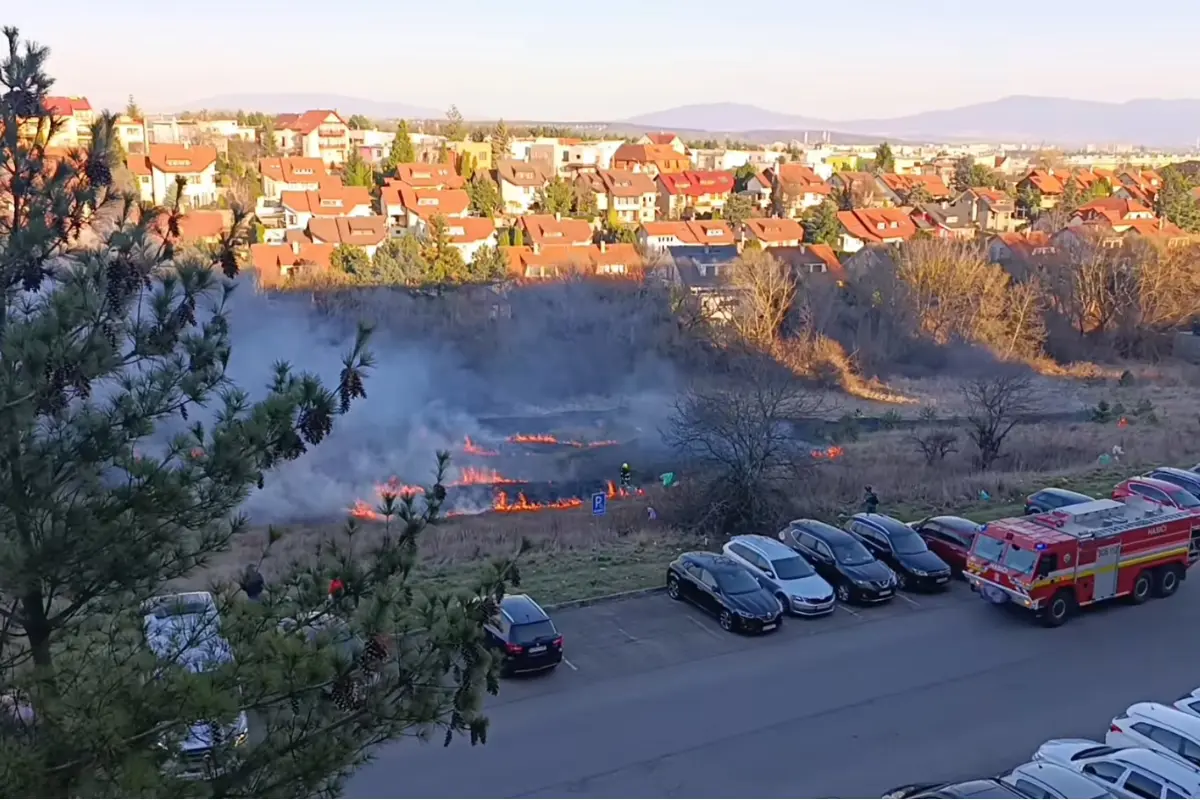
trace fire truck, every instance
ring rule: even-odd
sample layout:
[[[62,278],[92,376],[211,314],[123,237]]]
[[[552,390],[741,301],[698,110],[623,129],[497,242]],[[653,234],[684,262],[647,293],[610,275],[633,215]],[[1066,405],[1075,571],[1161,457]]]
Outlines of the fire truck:
[[[1126,597],[1133,603],[1144,603],[1150,596],[1167,597],[1176,592],[1188,569],[1200,556],[1200,514],[1133,497],[1124,502],[1104,499],[1067,506],[1047,513],[994,521],[982,527],[968,556],[965,575],[973,590],[997,605],[1014,604],[1033,613],[1047,626],[1056,627],[1065,623],[1076,609],[1113,598]]]

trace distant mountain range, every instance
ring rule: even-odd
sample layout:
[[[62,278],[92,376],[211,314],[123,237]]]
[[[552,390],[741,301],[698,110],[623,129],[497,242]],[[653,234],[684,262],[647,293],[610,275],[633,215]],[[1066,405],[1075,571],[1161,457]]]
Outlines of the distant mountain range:
[[[663,129],[684,129],[728,133],[774,130],[782,133],[803,130],[828,130],[837,141],[837,133],[898,138],[921,141],[975,140],[1070,144],[1124,144],[1187,148],[1200,137],[1200,100],[1141,99],[1118,104],[1048,97],[1014,96],[994,101],[900,117],[835,121],[780,113],[749,105],[726,103],[683,106],[626,119],[627,124]]]
[[[199,110],[203,109],[228,111],[241,110],[275,114],[297,112],[312,109],[331,109],[347,115],[361,114],[368,117],[382,119],[423,119],[444,118],[445,111],[395,102],[374,101],[348,96],[324,94],[228,94],[200,99],[167,111]]]

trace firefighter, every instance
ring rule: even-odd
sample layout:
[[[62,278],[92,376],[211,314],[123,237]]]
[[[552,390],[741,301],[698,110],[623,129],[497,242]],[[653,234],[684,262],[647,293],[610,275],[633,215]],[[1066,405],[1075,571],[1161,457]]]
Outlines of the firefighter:
[[[879,499],[873,490],[869,485],[864,488],[864,507],[867,513],[876,513],[879,505]]]
[[[247,564],[240,580],[240,586],[250,600],[257,601],[264,590],[265,586],[265,579],[254,564]]]
[[[622,463],[620,471],[620,482],[621,488],[628,490],[631,486],[631,469],[629,463]]]

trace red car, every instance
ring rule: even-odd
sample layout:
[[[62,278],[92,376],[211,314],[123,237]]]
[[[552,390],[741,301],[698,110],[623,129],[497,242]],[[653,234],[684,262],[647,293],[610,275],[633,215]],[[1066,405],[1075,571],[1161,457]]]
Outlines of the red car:
[[[967,555],[981,526],[971,520],[955,516],[937,516],[910,524],[926,543],[930,550],[950,566],[954,575],[961,576],[965,568]]]
[[[1200,511],[1200,500],[1195,495],[1175,484],[1159,479],[1142,476],[1138,476],[1126,480],[1114,487],[1112,499],[1120,501],[1132,496],[1138,496],[1168,506],[1180,509]]]

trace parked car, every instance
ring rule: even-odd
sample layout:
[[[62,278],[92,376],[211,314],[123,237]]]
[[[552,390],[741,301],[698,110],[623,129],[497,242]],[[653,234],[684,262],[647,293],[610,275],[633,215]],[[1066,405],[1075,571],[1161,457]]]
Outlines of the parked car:
[[[1139,496],[1170,507],[1189,510],[1200,510],[1200,500],[1195,495],[1173,483],[1164,480],[1142,476],[1138,476],[1125,480],[1113,488],[1112,499],[1123,500],[1131,496]]]
[[[953,575],[961,576],[965,569],[967,556],[973,545],[975,537],[981,529],[981,525],[963,517],[951,516],[936,516],[917,522],[911,523],[911,527],[922,537],[931,551],[937,555],[950,566]]]
[[[1049,512],[1065,506],[1089,502],[1093,501],[1095,498],[1080,493],[1058,488],[1046,488],[1026,497],[1024,514],[1028,515]]]
[[[815,520],[802,519],[792,521],[779,535],[779,539],[808,559],[823,578],[833,585],[837,598],[843,602],[875,603],[890,600],[894,595],[897,581],[895,573],[885,564],[874,557],[859,540],[849,533]]]
[[[875,557],[890,567],[895,573],[899,589],[930,591],[946,589],[951,576],[951,569],[948,564],[930,550],[923,538],[908,525],[892,517],[875,513],[858,513],[845,523],[846,530],[860,540]]]
[[[1180,711],[1200,718],[1200,688],[1198,688],[1178,699],[1172,706]]]
[[[1124,714],[1113,719],[1105,738],[1106,744],[1116,747],[1141,747],[1162,753],[1194,768],[1200,768],[1200,718],[1165,704],[1150,702],[1144,702],[1131,705]]]
[[[1000,782],[1013,788],[1027,798],[1069,798],[1077,800],[1121,797],[1104,785],[1081,773],[1048,761],[1032,761],[1015,768],[999,778]]]
[[[489,644],[501,658],[500,673],[506,677],[518,673],[554,670],[564,659],[564,639],[545,610],[526,594],[505,595],[495,616],[484,625]]]
[[[982,800],[1007,800],[1011,798],[1023,798],[1027,796],[996,779],[979,779],[946,783],[925,783],[908,785],[896,788],[883,795],[884,798],[966,798],[978,798]]]
[[[780,541],[759,535],[734,536],[723,546],[723,553],[751,571],[765,587],[772,591],[787,611],[802,616],[815,616],[833,612],[835,605],[834,590],[830,584],[816,572],[813,566],[798,553]]]
[[[667,593],[672,599],[686,601],[716,616],[723,630],[750,633],[764,633],[778,629],[782,622],[784,608],[772,592],[762,586],[755,575],[737,561],[727,556],[705,552],[690,552],[683,554],[669,565],[666,578]]]
[[[1168,467],[1159,467],[1148,472],[1145,476],[1171,483],[1187,491],[1195,496],[1200,497],[1200,475],[1192,471]]]
[[[1182,799],[1200,797],[1200,772],[1160,753],[1143,748],[1117,748],[1086,739],[1057,739],[1045,742],[1034,755],[1034,760],[1051,762],[1079,772],[1102,783],[1121,796],[1129,797]]]
[[[153,597],[142,604],[143,630],[147,644],[156,657],[198,674],[216,670],[233,661],[232,647],[222,633],[220,615],[213,594],[203,591]],[[189,780],[209,779],[228,769],[234,759],[232,748],[241,747],[248,739],[249,726],[246,711],[240,711],[232,718],[222,722],[198,721],[189,725],[178,742],[178,752],[169,757],[165,768],[174,775]]]

